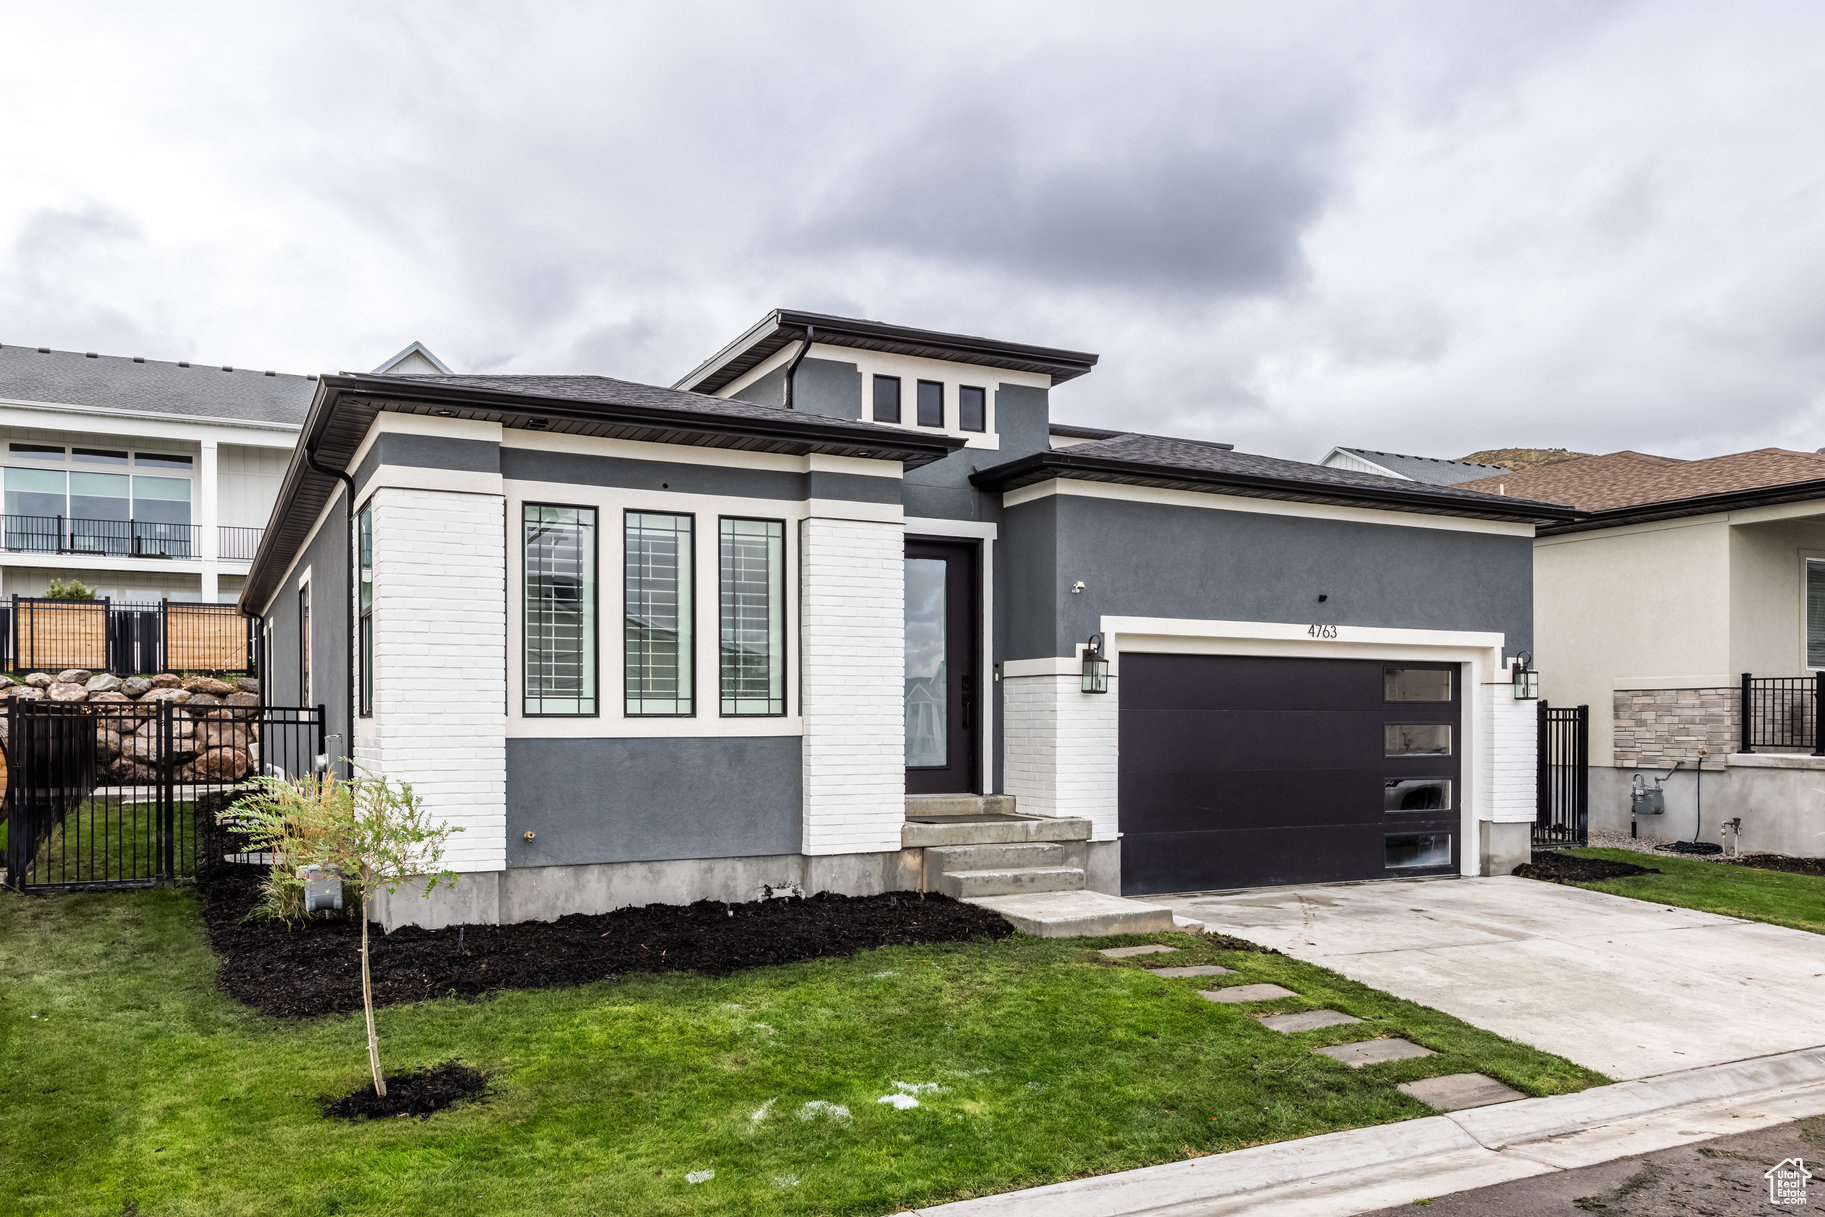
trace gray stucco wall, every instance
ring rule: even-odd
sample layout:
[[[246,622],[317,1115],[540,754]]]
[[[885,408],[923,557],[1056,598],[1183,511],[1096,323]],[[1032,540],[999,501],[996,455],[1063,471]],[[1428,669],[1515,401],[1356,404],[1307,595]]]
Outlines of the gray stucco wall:
[[[301,704],[298,581],[307,568],[311,573],[311,660],[313,701],[325,705],[325,733],[340,736],[340,755],[351,752],[349,716],[349,554],[346,494],[339,486],[325,522],[273,598],[264,614],[272,627],[263,685],[268,705],[295,706]]]
[[[863,417],[862,378],[856,364],[807,356],[799,365],[794,377],[794,408],[802,412],[838,418],[857,419]],[[737,399],[763,405],[782,407],[785,403],[785,364],[731,396]]]
[[[1532,541],[1525,537],[1183,507],[1058,495],[1006,509],[1003,523],[1008,659],[1070,656],[1106,614],[1504,632],[1508,651],[1532,647]],[[1080,595],[1068,590],[1078,579],[1087,585]]]
[[[500,472],[500,446],[496,443],[463,438],[395,433],[387,433],[378,437],[352,475],[356,485],[360,488],[380,465],[446,469],[490,473]]]
[[[507,854],[509,867],[792,854],[801,847],[801,740],[797,737],[508,739],[506,758]],[[527,830],[537,834],[531,843],[523,839]]]
[[[1047,390],[1003,384],[995,388],[995,417],[1000,448],[996,450],[963,448],[938,461],[905,474],[904,506],[908,516],[992,522],[1000,518],[999,495],[983,494],[968,481],[975,472],[1048,449],[1049,403]]]

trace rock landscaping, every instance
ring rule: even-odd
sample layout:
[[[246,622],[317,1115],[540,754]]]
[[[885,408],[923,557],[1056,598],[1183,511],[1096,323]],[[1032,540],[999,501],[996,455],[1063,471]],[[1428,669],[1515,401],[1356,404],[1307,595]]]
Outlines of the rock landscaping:
[[[452,995],[469,997],[506,990],[554,988],[592,983],[632,973],[695,972],[722,977],[749,968],[844,956],[875,947],[1004,938],[1014,931],[998,914],[936,894],[897,892],[863,898],[830,894],[730,904],[706,901],[686,906],[655,905],[509,925],[471,925],[435,930],[407,927],[373,937],[370,962],[375,1005],[393,1005]],[[220,959],[217,982],[236,999],[271,1016],[306,1017],[361,1009],[357,918],[311,919],[289,926],[276,920],[247,918],[260,898],[264,867],[221,860],[246,848],[241,836],[212,825],[222,796],[206,796],[197,802],[204,834],[198,877],[208,940]]]
[[[0,717],[7,701],[45,701],[93,708],[102,763],[101,782],[108,785],[144,785],[158,781],[160,736],[156,705],[169,702],[176,710],[170,733],[170,759],[176,767],[173,776],[178,783],[216,783],[237,781],[258,770],[258,733],[259,681],[250,677],[183,676],[168,672],[146,677],[123,677],[73,668],[55,673],[33,672],[20,677],[0,675]]]

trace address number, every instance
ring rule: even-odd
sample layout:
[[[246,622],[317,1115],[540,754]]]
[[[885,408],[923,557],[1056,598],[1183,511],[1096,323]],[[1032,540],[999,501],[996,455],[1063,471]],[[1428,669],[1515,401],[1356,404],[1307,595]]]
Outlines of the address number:
[[[1313,624],[1308,627],[1308,636],[1317,639],[1336,639],[1338,635],[1338,627],[1334,625],[1327,625]]]

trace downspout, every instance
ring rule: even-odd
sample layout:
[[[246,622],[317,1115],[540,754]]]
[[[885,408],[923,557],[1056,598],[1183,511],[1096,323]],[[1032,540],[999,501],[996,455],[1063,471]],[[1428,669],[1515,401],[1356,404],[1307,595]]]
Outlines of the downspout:
[[[346,492],[347,530],[346,534],[349,544],[349,601],[344,607],[352,610],[354,598],[358,593],[359,570],[358,539],[355,535],[355,516],[354,501],[356,489],[351,477],[344,471],[328,468],[318,462],[314,442],[305,446],[304,453],[307,465],[319,474],[336,478],[341,482]],[[344,741],[352,757],[353,750],[353,732],[356,721],[355,687],[357,656],[356,652],[358,623],[350,621],[346,630],[348,638],[347,683],[347,735]]]
[[[787,366],[785,374],[784,401],[784,409],[795,409],[795,376],[799,366],[808,353],[814,339],[815,327],[808,324],[805,328],[805,337],[800,348]]]

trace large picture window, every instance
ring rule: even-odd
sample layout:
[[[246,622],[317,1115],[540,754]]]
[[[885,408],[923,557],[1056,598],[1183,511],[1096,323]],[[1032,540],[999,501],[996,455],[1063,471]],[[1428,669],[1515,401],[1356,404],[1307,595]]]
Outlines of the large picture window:
[[[526,715],[586,716],[597,714],[596,569],[596,512],[593,508],[527,504],[523,506],[523,708]]]
[[[625,521],[625,712],[631,716],[688,716],[694,713],[693,628],[693,516],[629,511]]]
[[[719,567],[720,679],[722,715],[782,715],[786,712],[785,681],[784,525],[782,521],[726,518],[720,521]]]
[[[372,507],[370,503],[359,512],[358,523],[358,636],[360,675],[358,714],[364,718],[373,714],[373,636],[372,619],[373,597],[373,552]]]

